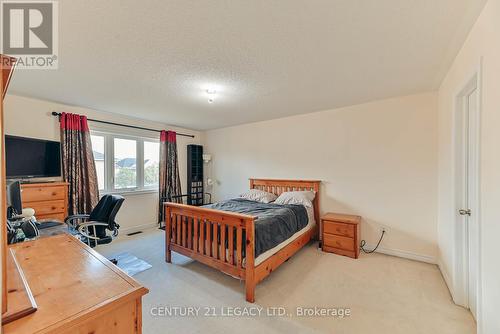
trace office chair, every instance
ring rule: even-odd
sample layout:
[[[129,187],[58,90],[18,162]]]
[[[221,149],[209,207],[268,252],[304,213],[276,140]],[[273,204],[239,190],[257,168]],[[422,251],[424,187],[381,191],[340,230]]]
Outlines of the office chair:
[[[124,197],[117,195],[104,195],[90,214],[78,214],[67,217],[65,221],[69,228],[77,231],[80,236],[80,240],[91,247],[112,242],[113,238],[117,236],[120,227],[115,221],[115,217],[124,201]],[[106,230],[112,231],[112,236],[107,236]]]

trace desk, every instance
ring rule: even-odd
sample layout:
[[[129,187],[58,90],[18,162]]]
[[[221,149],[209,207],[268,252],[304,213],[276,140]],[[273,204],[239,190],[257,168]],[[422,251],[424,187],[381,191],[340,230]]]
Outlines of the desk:
[[[142,285],[127,275],[105,258],[67,233],[8,246],[23,273],[33,295],[37,308],[35,312],[2,326],[5,334],[52,333],[86,333],[103,334],[142,333],[142,296],[149,292]],[[8,294],[8,299],[16,296]]]

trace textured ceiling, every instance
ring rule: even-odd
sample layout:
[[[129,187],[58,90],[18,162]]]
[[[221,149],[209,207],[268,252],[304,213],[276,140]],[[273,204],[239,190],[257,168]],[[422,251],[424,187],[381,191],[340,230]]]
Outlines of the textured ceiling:
[[[11,87],[13,93],[142,118],[195,129],[208,129],[323,110],[385,98],[437,89],[486,0],[211,0],[146,0],[59,0],[60,16],[59,69],[55,71],[17,71]],[[205,89],[214,87],[217,91],[216,103],[208,104]]]

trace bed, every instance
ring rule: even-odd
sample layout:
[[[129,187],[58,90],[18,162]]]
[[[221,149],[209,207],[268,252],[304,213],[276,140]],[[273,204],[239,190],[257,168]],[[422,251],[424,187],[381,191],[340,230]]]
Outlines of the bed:
[[[245,281],[246,301],[253,303],[255,299],[255,289],[256,285],[308,243],[312,239],[318,237],[319,211],[319,194],[320,181],[296,180],[250,179],[250,189],[258,189],[278,195],[287,191],[302,191],[307,190],[317,192],[313,202],[313,211],[307,213],[307,218],[305,226],[300,208],[286,207],[273,207],[273,204],[264,206],[235,200],[218,203],[210,207],[198,207],[175,203],[165,203],[165,215],[166,219],[165,230],[165,259],[167,263],[171,263],[171,251],[176,252],[212,267],[224,273]],[[264,235],[270,236],[274,235],[272,230],[262,225],[264,212],[271,218],[276,219],[278,209],[284,213],[293,209],[298,217],[296,222],[286,222],[292,226],[284,238],[281,234],[271,243],[266,242]],[[256,215],[235,212],[232,211],[249,212],[261,212],[258,219]],[[304,225],[299,229],[293,229],[293,224]],[[280,219],[284,222],[286,216],[282,215]]]

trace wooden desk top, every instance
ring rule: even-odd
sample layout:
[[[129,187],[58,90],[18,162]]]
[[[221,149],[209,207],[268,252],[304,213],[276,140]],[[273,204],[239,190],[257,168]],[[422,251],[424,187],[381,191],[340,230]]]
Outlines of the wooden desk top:
[[[3,328],[5,334],[11,333],[22,334],[54,331],[63,328],[68,328],[76,323],[94,316],[109,304],[117,305],[140,297],[148,293],[147,289],[99,254],[70,235],[63,234],[9,246],[23,272],[38,307],[36,312],[7,324]]]

